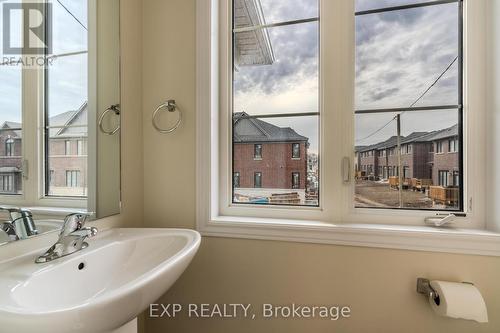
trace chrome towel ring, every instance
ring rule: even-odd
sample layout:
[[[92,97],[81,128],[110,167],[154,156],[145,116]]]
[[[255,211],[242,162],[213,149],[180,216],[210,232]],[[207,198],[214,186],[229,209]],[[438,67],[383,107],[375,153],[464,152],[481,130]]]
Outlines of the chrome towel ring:
[[[111,136],[115,134],[120,130],[121,126],[121,122],[119,122],[119,123],[115,129],[111,131],[106,131],[103,126],[103,121],[105,117],[108,113],[113,112],[116,114],[114,115],[120,116],[121,112],[119,103],[111,106],[103,112],[99,119],[99,128],[103,134]]]
[[[182,112],[181,112],[176,104],[175,100],[168,100],[168,101],[164,103],[159,106],[158,107],[153,114],[152,123],[155,129],[159,132],[163,134],[166,134],[174,132],[181,124],[182,122]],[[158,126],[157,123],[157,117],[160,111],[164,110],[162,109],[166,109],[169,112],[173,112],[177,111],[179,116],[177,121],[174,126],[168,129],[164,129]]]

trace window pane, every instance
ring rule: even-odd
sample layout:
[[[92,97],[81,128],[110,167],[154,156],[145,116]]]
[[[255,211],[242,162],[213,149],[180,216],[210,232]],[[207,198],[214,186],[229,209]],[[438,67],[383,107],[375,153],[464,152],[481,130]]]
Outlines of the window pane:
[[[429,2],[431,0],[356,0],[356,12],[370,10],[385,8],[399,6]]]
[[[460,156],[459,152],[449,152],[448,146],[450,141],[458,140],[458,119],[459,111],[445,111],[408,112],[401,115],[401,164],[398,159],[397,138],[397,121],[393,113],[361,115],[356,115],[356,157],[355,161],[356,177],[355,203],[357,207],[384,208],[402,208],[444,210],[459,210],[460,189],[458,179],[461,172],[459,160]],[[402,206],[400,207],[399,194],[399,175],[401,169],[403,191],[401,192]]]
[[[49,140],[49,167],[50,169],[48,183],[49,183],[47,195],[52,196],[79,197],[87,197],[87,155],[77,155],[77,151],[78,141],[82,140],[86,143],[86,132],[77,133],[73,128],[73,135],[74,139],[69,140],[61,139],[55,136]],[[66,143],[71,147],[72,155],[66,155]]]
[[[263,25],[311,18],[317,18],[319,14],[319,0],[260,0],[260,7],[259,1],[251,0],[234,0],[234,27],[238,28]]]
[[[411,107],[425,91],[444,73],[438,81],[415,106],[458,105],[458,92],[459,88],[458,69],[459,62],[458,5],[453,3],[383,13],[357,16],[356,21],[356,110],[403,107]]]
[[[47,116],[48,126],[46,138],[47,142],[47,154],[48,164],[46,172],[46,194],[50,196],[83,197],[87,196],[87,123],[88,111],[87,107],[88,95],[88,57],[87,53],[67,56],[57,57],[47,69],[47,81],[46,96],[48,101]],[[53,2],[54,10],[54,53],[87,51],[87,1],[83,0],[71,1]]]
[[[292,145],[292,158],[296,158],[296,159],[301,157],[300,151],[301,153],[301,147],[300,143],[295,143],[293,144]]]
[[[244,117],[240,114],[235,117],[233,131],[234,136],[233,149],[233,174],[238,176],[233,178],[234,196],[234,203],[272,204],[287,205],[300,205],[317,206],[319,191],[319,167],[318,150],[319,116],[309,117],[250,119]],[[262,155],[260,159],[254,159],[254,152],[256,144],[261,146]],[[293,158],[293,147],[298,143],[301,153],[300,158]]]
[[[317,22],[313,22],[248,32],[235,33],[234,48],[235,70],[233,75],[234,83],[233,94],[234,112],[244,112],[254,115],[284,113],[318,112],[319,88],[319,31]],[[268,34],[269,43],[258,43]]]
[[[52,22],[53,26],[53,54],[59,54],[71,52],[87,51],[88,20],[87,19],[87,0],[63,0],[57,1],[51,1],[53,10],[53,18]]]
[[[288,21],[319,17],[319,0],[260,0],[262,7],[265,19],[267,23],[274,23]]]
[[[0,195],[9,195],[22,193],[22,118],[22,87],[21,83],[22,69],[20,65],[8,62],[8,57],[17,57],[17,55],[5,54],[3,49],[4,25],[0,24],[0,134]],[[11,12],[11,34],[8,41],[12,47],[20,47],[21,15],[16,15]],[[3,17],[2,3],[7,3],[12,1],[0,2],[0,17]]]
[[[0,195],[5,194],[22,194],[22,136],[21,123],[1,120],[2,126],[0,130],[0,180],[4,179],[0,184]]]
[[[265,29],[234,32],[233,111],[233,173],[234,203],[242,203],[289,205],[318,205],[319,185],[318,178],[319,112],[319,23],[315,22],[292,24]],[[247,27],[314,17],[318,17],[319,7],[317,0],[266,0],[256,1],[234,0],[234,22],[235,28]],[[270,116],[290,114],[291,113],[313,113],[315,116],[249,118],[249,116],[266,115]]]
[[[64,114],[68,117],[68,112],[74,112],[78,110],[87,103],[88,96],[87,79],[88,75],[87,68],[87,55],[79,55],[75,56],[70,56],[56,59],[48,68],[48,85],[47,89],[48,99],[49,126],[61,126],[61,117],[65,119]],[[85,125],[86,123],[86,114],[85,116]]]

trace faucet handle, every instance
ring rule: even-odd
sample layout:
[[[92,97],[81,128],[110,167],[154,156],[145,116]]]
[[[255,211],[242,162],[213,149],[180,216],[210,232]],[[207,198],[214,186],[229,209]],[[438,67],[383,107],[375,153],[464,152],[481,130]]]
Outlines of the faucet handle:
[[[93,216],[93,213],[85,213],[82,212],[78,213],[74,213],[70,214],[65,217],[63,226],[60,233],[60,237],[63,237],[68,235],[74,232],[82,229],[86,222],[87,218]]]

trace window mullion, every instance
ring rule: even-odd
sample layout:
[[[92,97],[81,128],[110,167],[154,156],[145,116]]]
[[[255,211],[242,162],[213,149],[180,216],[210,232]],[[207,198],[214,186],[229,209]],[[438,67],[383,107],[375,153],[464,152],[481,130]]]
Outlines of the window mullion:
[[[344,217],[350,206],[351,186],[343,182],[342,175],[342,161],[344,157],[353,158],[354,119],[352,115],[354,108],[354,77],[355,71],[354,54],[355,50],[354,25],[354,1],[347,0],[339,1],[322,1],[321,40],[321,95],[322,113],[321,134],[322,148],[321,171],[322,169],[321,185],[323,189],[321,201],[323,209],[328,213],[331,222],[344,223]]]
[[[310,18],[306,19],[296,20],[281,22],[269,24],[263,24],[263,25],[244,27],[232,29],[234,33],[247,32],[264,29],[276,27],[280,27],[294,25],[308,23],[314,22],[318,22],[320,18],[316,17],[314,18]]]
[[[355,13],[356,16],[369,15],[374,14],[387,13],[387,12],[403,10],[419,8],[446,4],[462,2],[462,0],[437,0],[431,1],[426,2],[409,4],[405,5],[388,7],[372,9],[369,10],[359,11]]]
[[[39,131],[40,99],[41,88],[39,84],[39,77],[42,70],[36,66],[27,68],[23,68],[22,81],[23,138],[23,158],[26,164],[27,174],[23,176],[23,183],[24,203],[30,205],[35,205],[39,197],[38,185],[40,180],[39,165],[39,144],[40,140],[39,136],[42,131]]]

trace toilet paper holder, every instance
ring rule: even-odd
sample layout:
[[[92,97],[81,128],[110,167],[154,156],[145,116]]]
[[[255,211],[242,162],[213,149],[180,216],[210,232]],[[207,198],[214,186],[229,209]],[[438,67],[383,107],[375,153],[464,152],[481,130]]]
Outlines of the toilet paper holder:
[[[440,300],[439,295],[436,290],[433,289],[430,284],[430,280],[428,279],[422,278],[418,278],[417,281],[417,292],[425,295],[436,303],[436,305],[440,305]]]

